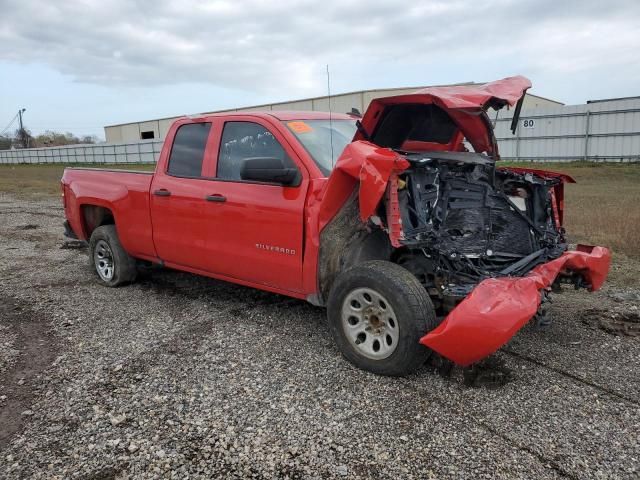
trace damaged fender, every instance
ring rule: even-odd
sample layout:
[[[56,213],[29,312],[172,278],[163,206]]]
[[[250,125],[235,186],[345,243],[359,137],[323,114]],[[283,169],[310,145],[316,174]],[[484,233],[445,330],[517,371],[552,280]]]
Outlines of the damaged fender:
[[[359,203],[361,220],[365,221],[374,213],[387,188],[387,183],[392,173],[405,170],[409,167],[409,162],[400,155],[389,149],[379,147],[367,141],[354,141],[345,148],[328,180],[322,200],[318,216],[320,231],[331,220],[344,204],[359,182]]]
[[[492,354],[511,339],[536,313],[541,301],[540,290],[550,287],[559,274],[566,271],[580,273],[589,284],[591,291],[598,290],[603,284],[608,272],[611,258],[610,252],[607,248],[578,245],[578,250],[565,252],[558,258],[536,267],[524,277],[507,277],[486,279],[479,283],[469,295],[455,308],[449,313],[438,327],[421,338],[420,343],[428,347],[457,364],[463,366],[467,366]]]

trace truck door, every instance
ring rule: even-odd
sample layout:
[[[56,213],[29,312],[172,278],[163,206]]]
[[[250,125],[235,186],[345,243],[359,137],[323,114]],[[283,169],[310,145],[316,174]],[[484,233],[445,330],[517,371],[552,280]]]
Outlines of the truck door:
[[[308,174],[294,151],[278,130],[269,125],[268,121],[255,117],[240,121],[226,121],[223,126],[212,181],[207,182],[209,200],[205,206],[207,221],[206,239],[208,252],[207,267],[209,271],[238,279],[262,284],[290,291],[302,291],[303,229],[303,214],[308,183]],[[297,186],[286,186],[241,180],[240,169],[245,159],[256,157],[278,157],[288,165],[298,169],[300,182]]]
[[[206,152],[212,151],[206,147],[213,135],[212,122],[189,122],[178,126],[167,137],[168,142],[173,141],[169,151],[163,151],[150,191],[150,203],[154,245],[158,255],[164,262],[195,268],[202,268],[202,260],[207,256],[205,211],[208,206],[204,200],[208,191],[207,182],[203,175]]]

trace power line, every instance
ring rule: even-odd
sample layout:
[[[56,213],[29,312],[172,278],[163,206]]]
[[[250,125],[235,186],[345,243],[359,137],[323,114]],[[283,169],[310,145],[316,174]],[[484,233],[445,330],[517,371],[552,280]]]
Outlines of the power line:
[[[18,116],[18,113],[16,113],[16,114],[10,122],[0,133],[0,135],[4,134],[11,126],[15,121]]]
[[[22,115],[26,110],[27,109],[23,108],[18,111],[19,123],[19,135],[22,141],[23,147],[24,148],[28,148],[29,146],[29,135],[25,132],[23,124],[23,119]]]

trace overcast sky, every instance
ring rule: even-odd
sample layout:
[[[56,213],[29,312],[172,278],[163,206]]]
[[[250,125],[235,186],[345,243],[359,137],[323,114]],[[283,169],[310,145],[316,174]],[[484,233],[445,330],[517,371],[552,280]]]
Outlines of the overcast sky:
[[[311,0],[282,2],[249,0],[214,1],[196,0],[86,0],[80,1],[0,0],[0,132],[20,108],[26,108],[25,123],[35,133],[50,129],[103,136],[104,125],[314,96],[326,94],[326,64],[330,64],[332,93],[364,89],[492,80],[516,74],[526,75],[534,82],[531,92],[570,104],[582,103],[589,99],[640,95],[640,1],[480,0],[417,1]]]

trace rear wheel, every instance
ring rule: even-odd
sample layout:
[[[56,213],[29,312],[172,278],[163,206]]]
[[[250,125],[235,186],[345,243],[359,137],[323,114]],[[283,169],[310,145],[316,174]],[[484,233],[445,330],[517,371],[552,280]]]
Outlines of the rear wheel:
[[[345,271],[336,279],[330,294],[328,304],[328,318],[332,334],[345,358],[358,367],[381,375],[405,375],[416,369],[428,358],[430,351],[419,343],[419,338],[437,326],[435,312],[429,296],[416,277],[404,268],[387,261],[371,261]]]
[[[90,250],[90,261],[96,272],[101,283],[110,287],[114,287],[134,281],[137,275],[136,262],[123,248],[118,238],[116,229],[114,225],[103,225],[95,229],[92,234],[89,242]]]

